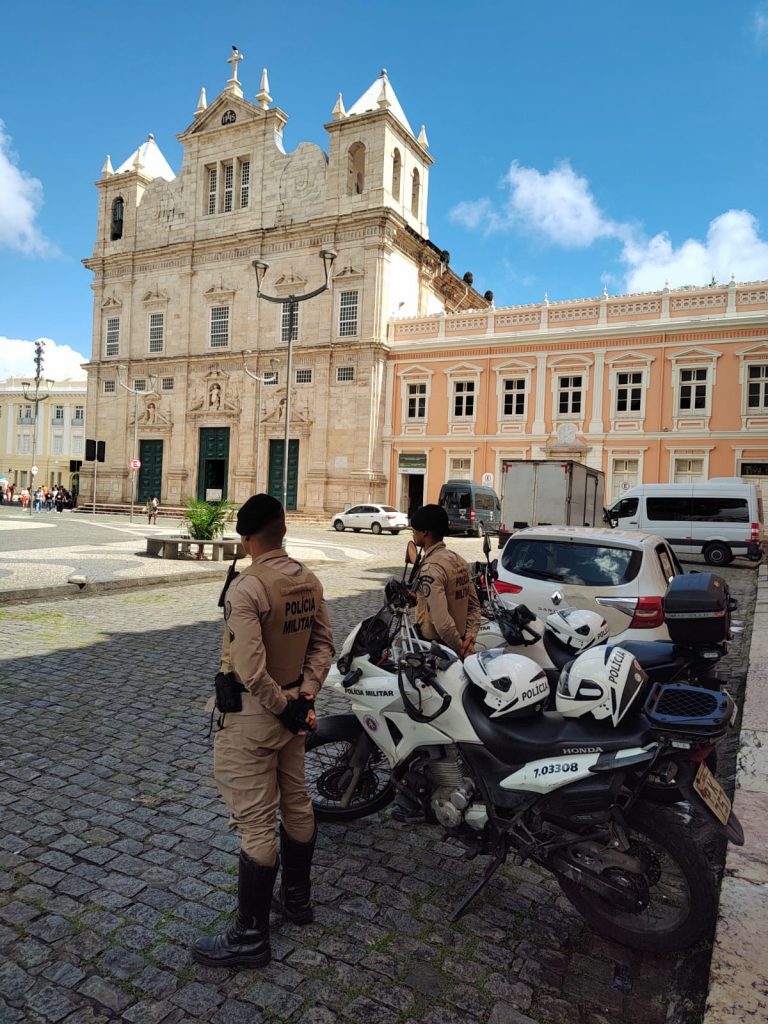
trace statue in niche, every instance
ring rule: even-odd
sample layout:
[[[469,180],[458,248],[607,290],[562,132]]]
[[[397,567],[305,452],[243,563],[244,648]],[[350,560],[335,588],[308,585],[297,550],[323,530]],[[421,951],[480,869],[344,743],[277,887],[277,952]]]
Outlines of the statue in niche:
[[[221,385],[218,383],[213,383],[209,389],[208,400],[208,408],[212,411],[217,411],[221,408],[222,398]]]

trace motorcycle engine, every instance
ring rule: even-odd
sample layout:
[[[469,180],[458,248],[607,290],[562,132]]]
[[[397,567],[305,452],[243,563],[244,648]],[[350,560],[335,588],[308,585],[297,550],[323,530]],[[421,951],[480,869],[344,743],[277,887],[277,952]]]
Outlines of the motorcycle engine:
[[[470,804],[476,788],[471,778],[465,774],[465,769],[455,748],[449,748],[448,754],[445,758],[430,763],[428,771],[432,784],[430,802],[432,810],[438,822],[445,828],[457,828],[464,822],[466,810]]]

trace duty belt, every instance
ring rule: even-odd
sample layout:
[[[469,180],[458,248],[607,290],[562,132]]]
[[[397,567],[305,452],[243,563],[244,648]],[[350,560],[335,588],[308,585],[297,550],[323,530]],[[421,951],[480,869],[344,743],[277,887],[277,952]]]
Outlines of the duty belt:
[[[296,681],[286,684],[280,684],[280,690],[284,691],[296,688],[303,682],[303,674],[301,674]],[[248,692],[246,687],[242,683],[237,683],[240,692]]]

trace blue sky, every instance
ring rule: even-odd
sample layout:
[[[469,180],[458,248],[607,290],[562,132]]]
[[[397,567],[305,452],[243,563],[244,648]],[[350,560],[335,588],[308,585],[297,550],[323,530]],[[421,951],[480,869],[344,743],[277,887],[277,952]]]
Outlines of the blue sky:
[[[239,72],[249,99],[258,91],[260,69],[267,66],[273,100],[290,116],[284,139],[289,150],[305,140],[327,146],[324,128],[339,91],[349,107],[385,66],[412,126],[425,124],[435,164],[430,177],[429,222],[432,241],[449,251],[458,274],[471,270],[478,290],[493,289],[497,306],[578,297],[690,284],[768,278],[768,113],[768,0],[645,0],[556,0],[489,2],[332,0],[263,6],[232,0],[226,6],[135,0],[129,8],[84,0],[12,4],[4,11],[0,93],[0,375],[32,370],[32,340],[49,338],[47,372],[60,377],[90,351],[91,305],[90,275],[79,262],[92,251],[96,220],[96,181],[107,152],[117,167],[151,131],[174,170],[182,157],[175,135],[189,125],[202,85],[211,100],[225,86],[232,43],[246,55]]]

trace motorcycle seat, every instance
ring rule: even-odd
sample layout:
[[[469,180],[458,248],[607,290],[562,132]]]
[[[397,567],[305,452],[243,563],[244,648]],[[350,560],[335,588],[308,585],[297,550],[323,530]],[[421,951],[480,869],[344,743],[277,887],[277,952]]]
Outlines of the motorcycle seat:
[[[470,684],[464,691],[463,706],[478,737],[486,748],[498,759],[505,763],[516,764],[548,757],[559,757],[566,753],[577,753],[581,747],[609,752],[635,746],[643,746],[653,741],[650,724],[642,714],[632,715],[628,721],[614,728],[610,722],[597,721],[592,718],[567,718],[556,712],[546,712],[527,718],[491,719],[484,703],[483,690]]]
[[[632,654],[646,671],[657,668],[675,662],[677,658],[674,644],[670,641],[626,641],[621,646]]]

